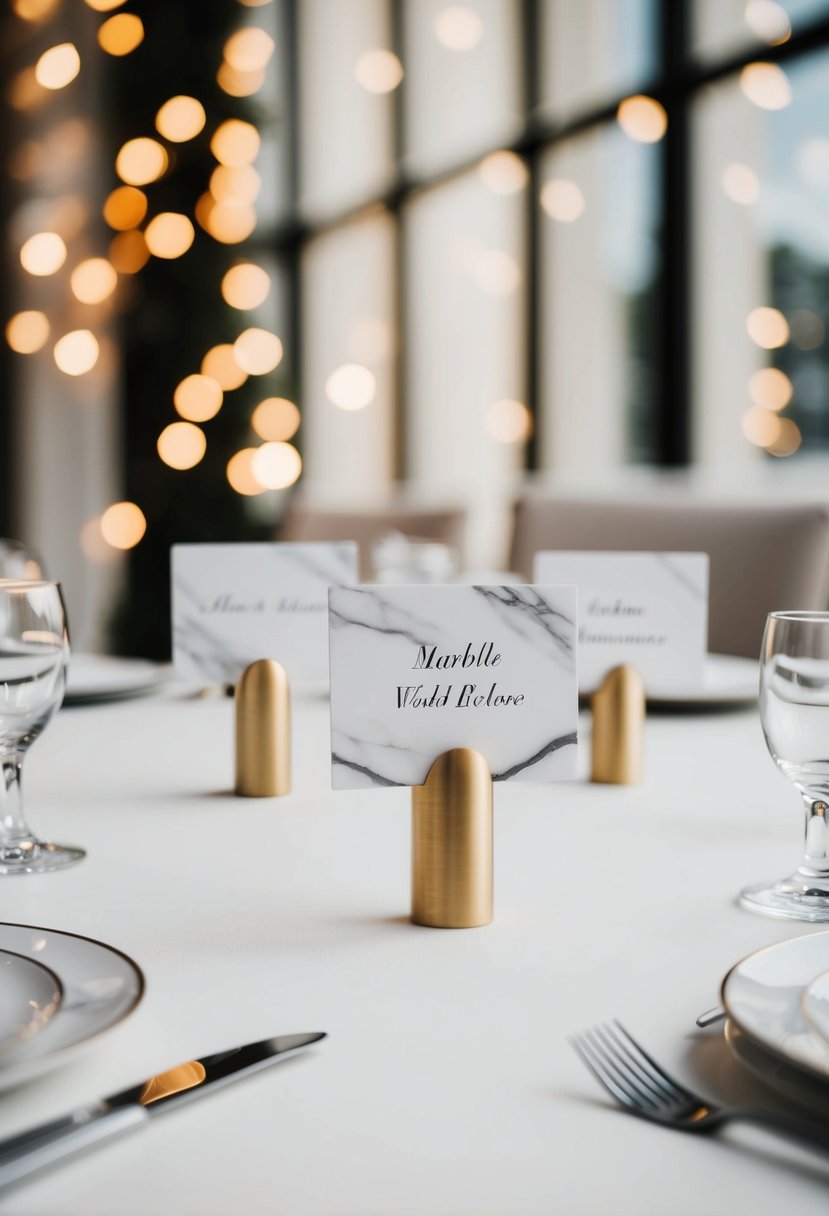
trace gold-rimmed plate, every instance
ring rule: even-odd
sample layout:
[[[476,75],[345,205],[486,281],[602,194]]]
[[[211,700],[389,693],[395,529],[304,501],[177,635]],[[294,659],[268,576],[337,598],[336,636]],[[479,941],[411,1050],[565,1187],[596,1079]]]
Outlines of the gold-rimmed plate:
[[[60,1006],[63,993],[62,985],[55,973],[39,962],[20,954],[0,949],[0,1061],[5,1062],[20,1048],[45,1028]]]

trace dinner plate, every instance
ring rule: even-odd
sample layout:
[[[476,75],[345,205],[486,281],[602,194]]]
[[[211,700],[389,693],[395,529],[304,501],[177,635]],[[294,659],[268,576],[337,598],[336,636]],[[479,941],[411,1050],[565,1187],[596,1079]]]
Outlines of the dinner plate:
[[[759,676],[759,660],[738,656],[714,654],[708,654],[705,659],[701,679],[688,681],[672,681],[664,686],[648,686],[647,699],[651,705],[670,707],[688,706],[722,708],[754,703],[758,699]]]
[[[820,975],[808,985],[803,994],[803,1012],[807,1023],[821,1038],[825,1042],[829,1045],[829,970]]]
[[[119,658],[87,654],[78,654],[71,657],[67,674],[67,682],[64,700],[65,705],[97,703],[137,696],[153,691],[169,679],[169,669],[158,664],[142,659]]]
[[[15,924],[0,924],[0,949],[10,951],[49,968],[58,976],[63,987],[63,998],[58,1009],[45,1026],[30,1040],[0,1060],[0,1091],[25,1082],[69,1059],[80,1047],[118,1024],[132,1012],[142,997],[145,985],[141,970],[128,956],[110,946],[86,937],[51,929]]]
[[[806,1070],[825,1081],[829,1078],[829,1044],[815,1033],[805,1018],[803,997],[806,989],[817,977],[829,969],[829,932],[823,931],[784,941],[756,952],[735,965],[725,978],[722,989],[722,1004],[739,1029],[767,1051]]]
[[[0,949],[0,1060],[7,1058],[14,1050],[30,1040],[43,1029],[58,1010],[62,997],[62,986],[56,975],[45,966],[19,954]]]
[[[736,1060],[763,1083],[770,1086],[781,1095],[825,1119],[829,1119],[829,1089],[824,1080],[818,1078],[810,1071],[765,1049],[740,1030],[731,1020],[727,1018],[724,1029],[725,1040]]]

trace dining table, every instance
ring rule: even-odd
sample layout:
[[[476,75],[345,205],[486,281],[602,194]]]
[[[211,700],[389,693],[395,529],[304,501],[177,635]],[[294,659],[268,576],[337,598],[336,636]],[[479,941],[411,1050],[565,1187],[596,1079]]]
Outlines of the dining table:
[[[25,770],[27,814],[46,838],[83,845],[87,858],[63,872],[0,878],[0,920],[68,931],[108,943],[132,956],[145,974],[146,992],[133,1014],[60,1066],[0,1096],[0,1137],[15,1134],[189,1059],[274,1035],[325,1030],[328,1038],[291,1059],[210,1095],[8,1192],[0,1208],[17,1216],[144,1216],[151,1212],[183,1216],[529,1216],[826,1214],[829,1159],[758,1128],[735,1126],[715,1136],[684,1134],[635,1119],[615,1106],[573,1052],[569,1035],[616,1017],[674,1074],[716,1103],[782,1107],[786,1103],[732,1057],[720,1027],[698,1030],[695,1017],[718,1002],[721,978],[736,961],[759,948],[821,927],[754,916],[735,903],[743,884],[792,870],[799,860],[800,799],[767,754],[755,704],[724,712],[650,713],[645,724],[645,778],[635,786],[590,783],[590,714],[580,716],[580,780],[557,784],[513,783],[495,785],[495,916],[487,927],[444,931],[410,923],[411,791],[401,788],[332,791],[328,700],[322,689],[296,687],[292,696],[293,776],[291,793],[274,799],[234,796],[234,705],[227,695],[194,696],[172,684],[147,696],[62,709],[32,749]]]

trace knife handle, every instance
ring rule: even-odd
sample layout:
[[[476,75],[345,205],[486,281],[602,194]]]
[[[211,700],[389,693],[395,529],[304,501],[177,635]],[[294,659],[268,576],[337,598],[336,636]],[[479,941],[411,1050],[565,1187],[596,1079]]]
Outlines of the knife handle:
[[[5,1189],[56,1163],[143,1124],[149,1117],[147,1110],[138,1104],[114,1108],[98,1105],[79,1109],[71,1115],[40,1126],[0,1142],[0,1189]]]

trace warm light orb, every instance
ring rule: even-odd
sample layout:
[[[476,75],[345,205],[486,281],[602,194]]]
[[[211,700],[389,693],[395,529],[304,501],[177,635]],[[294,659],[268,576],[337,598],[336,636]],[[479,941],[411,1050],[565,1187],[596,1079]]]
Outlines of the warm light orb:
[[[69,332],[59,339],[53,350],[54,360],[59,369],[67,375],[75,377],[88,373],[96,365],[99,355],[99,344],[93,333],[88,328]]]
[[[742,423],[742,429],[745,436],[751,443],[767,449],[781,437],[781,420],[777,414],[758,406],[752,406],[743,414]]]
[[[103,210],[104,217],[109,226],[117,230],[127,230],[135,227],[142,222],[147,211],[148,204],[146,196],[143,192],[132,186],[121,186],[112,191],[105,202]]]
[[[144,38],[144,27],[142,21],[137,15],[130,13],[122,13],[111,17],[100,26],[97,36],[98,43],[104,51],[113,56],[118,57],[124,56],[130,53],[140,45]]]
[[[191,469],[202,460],[206,450],[206,437],[201,429],[189,422],[176,422],[167,426],[158,437],[157,444],[158,453],[163,462],[172,468],[179,470]]]
[[[41,104],[50,96],[50,92],[37,81],[35,67],[29,67],[16,74],[9,87],[7,97],[12,108],[22,111],[34,109]]]
[[[482,253],[478,259],[475,268],[475,277],[482,290],[489,295],[498,297],[512,295],[521,282],[521,270],[516,259],[503,250],[490,250]]]
[[[256,478],[253,471],[253,459],[259,449],[253,448],[246,448],[235,453],[226,466],[226,472],[227,480],[235,492],[247,496],[254,496],[262,493],[265,488]]]
[[[667,129],[668,120],[666,111],[659,101],[645,95],[634,95],[623,100],[617,110],[617,121],[627,136],[637,142],[654,143],[662,139]]]
[[[135,230],[123,232],[113,238],[109,248],[109,257],[114,267],[119,274],[134,274],[141,270],[149,259],[150,253],[142,233]]]
[[[780,420],[780,431],[773,443],[769,445],[767,449],[770,454],[776,457],[786,457],[795,453],[802,444],[802,434],[796,423],[792,419],[784,418]]]
[[[251,466],[253,475],[260,484],[267,489],[283,489],[297,482],[302,470],[302,462],[299,452],[292,444],[284,442],[267,442],[255,451]]]
[[[328,376],[325,385],[326,396],[336,407],[348,411],[357,411],[367,407],[374,399],[376,392],[376,380],[374,374],[367,368],[358,364],[343,364]]]
[[[171,98],[161,106],[156,115],[155,124],[159,133],[171,142],[185,142],[192,139],[202,131],[206,122],[206,115],[203,105],[195,98],[183,94]]]
[[[791,379],[781,370],[770,366],[757,371],[749,378],[749,396],[753,404],[768,410],[777,411],[784,409],[790,402],[793,396],[794,388]]]
[[[524,161],[514,153],[505,150],[493,153],[485,157],[478,166],[478,172],[485,186],[494,193],[501,195],[509,195],[517,193],[527,184],[528,172]]]
[[[58,90],[63,88],[76,78],[80,70],[81,62],[78,51],[73,43],[64,43],[52,47],[41,55],[35,67],[35,78],[42,87],[52,90]]]
[[[765,349],[775,349],[783,346],[788,342],[790,335],[790,329],[785,317],[778,309],[770,307],[759,307],[752,310],[748,315],[746,322],[748,334],[757,345]]]
[[[250,123],[236,119],[228,119],[219,125],[214,133],[210,143],[211,150],[216,159],[223,165],[238,166],[252,163],[257,157],[261,142],[258,130]]]
[[[251,26],[240,29],[230,36],[224,47],[224,59],[231,67],[241,72],[257,72],[265,68],[272,56],[275,44],[273,38],[263,29]]]
[[[165,259],[174,259],[183,255],[193,243],[195,232],[192,222],[183,213],[163,212],[152,219],[145,230],[144,236],[150,253],[157,257]]]
[[[43,348],[48,339],[50,331],[50,324],[48,318],[43,312],[35,310],[27,310],[14,315],[7,323],[5,332],[7,341],[12,350],[21,354],[32,354]]]
[[[263,85],[265,78],[265,69],[253,72],[240,72],[229,64],[223,61],[217,72],[216,79],[220,88],[230,96],[239,97],[246,97],[255,94]]]
[[[221,293],[224,299],[231,307],[242,310],[255,309],[264,302],[271,290],[271,278],[264,269],[252,263],[241,263],[227,271],[221,282]]]
[[[19,256],[21,264],[28,273],[40,277],[48,276],[57,272],[63,264],[67,255],[65,243],[56,232],[40,232],[31,237],[22,245]]]
[[[123,501],[111,505],[104,512],[100,520],[100,531],[105,541],[114,548],[127,551],[137,545],[144,536],[147,526],[146,518],[136,503]]]
[[[128,141],[122,146],[117,155],[115,165],[117,174],[124,182],[135,186],[147,184],[160,178],[168,167],[168,156],[163,146],[153,139],[145,137],[140,137]]]
[[[491,403],[484,416],[484,427],[488,434],[499,443],[512,444],[526,441],[532,433],[533,421],[531,412],[523,402],[511,399],[502,399]]]
[[[744,13],[745,22],[756,36],[772,45],[778,45],[787,41],[791,36],[791,24],[785,8],[774,0],[748,0]]]
[[[86,4],[92,9],[99,12],[108,12],[120,7],[127,1],[125,0],[85,0]]]
[[[791,103],[792,97],[791,85],[784,71],[777,64],[764,62],[755,62],[744,67],[740,74],[740,86],[744,94],[749,100],[760,108],[773,111],[783,109]]]
[[[72,292],[80,302],[88,304],[101,303],[111,295],[117,286],[118,277],[115,269],[109,261],[103,258],[90,258],[78,264],[72,272],[70,280]]]
[[[262,401],[254,410],[251,419],[252,428],[264,441],[287,441],[294,436],[300,425],[301,417],[298,407],[289,399],[272,397]]]
[[[400,60],[392,51],[380,48],[365,51],[359,58],[355,67],[355,78],[362,87],[372,94],[381,95],[392,92],[401,83],[404,73]]]
[[[23,20],[31,22],[40,22],[50,15],[57,7],[61,0],[13,0],[12,7],[15,14]]]
[[[434,19],[433,30],[438,42],[448,49],[459,52],[467,51],[475,47],[483,36],[483,23],[479,14],[469,7],[460,5],[451,5],[439,12]]]
[[[238,337],[233,346],[234,356],[238,364],[251,375],[262,375],[274,370],[282,359],[283,349],[281,341],[275,334],[260,328],[249,328]]]
[[[540,201],[543,209],[552,219],[566,223],[573,222],[581,216],[586,207],[586,200],[580,187],[573,181],[566,179],[552,179],[543,185],[540,194]]]
[[[250,205],[233,202],[216,203],[210,195],[204,195],[197,205],[196,216],[202,227],[216,240],[224,244],[237,244],[245,240],[253,231],[256,226],[257,219],[255,210]]]
[[[174,405],[180,416],[191,422],[202,422],[213,418],[220,410],[223,400],[223,390],[218,381],[204,374],[191,374],[178,384],[174,393]]]
[[[739,162],[731,162],[723,171],[721,180],[724,192],[735,203],[746,206],[753,204],[759,196],[759,180],[756,173],[749,167]]]
[[[261,189],[261,176],[252,165],[232,166],[219,165],[213,171],[210,178],[210,193],[217,202],[227,202],[239,205],[252,204],[258,196]]]
[[[233,346],[229,344],[220,344],[209,350],[202,361],[201,368],[202,374],[215,380],[224,391],[231,391],[241,386],[248,378],[248,373],[240,367],[235,358]]]

